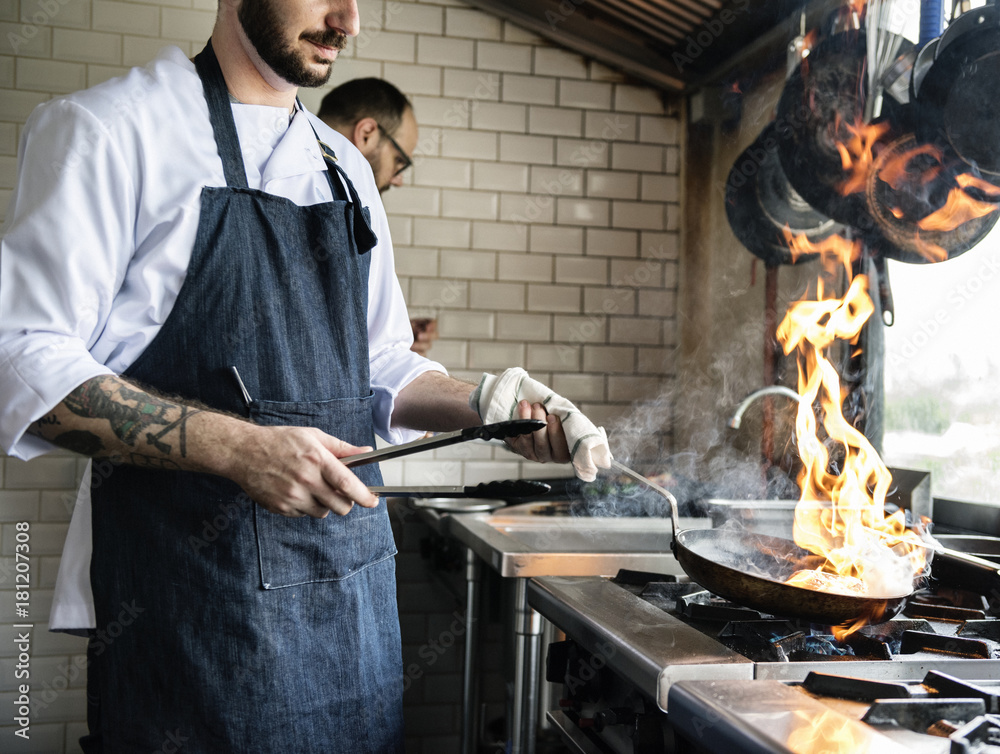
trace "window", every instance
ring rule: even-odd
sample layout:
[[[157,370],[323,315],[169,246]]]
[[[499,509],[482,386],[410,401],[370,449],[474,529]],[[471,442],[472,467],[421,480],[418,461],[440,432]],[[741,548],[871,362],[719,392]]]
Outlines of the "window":
[[[895,324],[885,330],[885,427],[882,456],[889,466],[930,471],[933,496],[1000,504],[1000,224],[978,246],[944,263],[919,265],[888,262],[895,308]]]

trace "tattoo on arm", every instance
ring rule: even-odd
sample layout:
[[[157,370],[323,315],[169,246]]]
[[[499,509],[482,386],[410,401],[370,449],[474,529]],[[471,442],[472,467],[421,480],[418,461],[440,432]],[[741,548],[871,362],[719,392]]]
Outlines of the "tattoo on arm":
[[[63,447],[88,456],[111,455],[132,464],[155,468],[179,468],[170,458],[176,444],[178,457],[184,458],[187,454],[187,422],[203,410],[135,388],[115,378],[96,378],[86,382],[67,395],[62,404],[69,412],[83,418],[109,422],[112,433],[122,444],[130,447],[131,451],[125,453],[104,441],[100,432],[77,427],[65,429],[64,424],[73,424],[64,413],[62,423],[57,413],[46,415],[32,424],[31,431]],[[177,441],[164,441],[176,430]]]

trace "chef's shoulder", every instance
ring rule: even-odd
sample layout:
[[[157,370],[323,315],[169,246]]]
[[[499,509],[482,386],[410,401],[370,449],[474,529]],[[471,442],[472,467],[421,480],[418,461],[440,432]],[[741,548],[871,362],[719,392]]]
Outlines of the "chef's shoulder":
[[[111,147],[126,163],[133,157],[140,157],[150,148],[139,145],[159,143],[159,151],[168,151],[192,139],[192,130],[203,129],[208,120],[207,108],[194,65],[178,47],[170,46],[162,49],[154,59],[144,66],[132,68],[124,74],[89,88],[58,97],[38,106],[26,125],[27,131],[43,143],[46,137],[59,139],[66,147],[60,159],[68,165]],[[184,156],[174,154],[172,159],[178,161]]]

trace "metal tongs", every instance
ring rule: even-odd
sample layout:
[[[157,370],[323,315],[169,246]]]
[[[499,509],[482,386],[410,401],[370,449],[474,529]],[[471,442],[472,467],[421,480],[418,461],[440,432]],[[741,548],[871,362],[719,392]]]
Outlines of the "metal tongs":
[[[438,434],[407,443],[358,454],[342,459],[343,464],[350,467],[363,465],[391,459],[471,440],[492,440],[520,436],[546,427],[545,421],[532,419],[517,419]],[[415,497],[443,497],[452,496],[506,499],[543,494],[551,489],[550,485],[530,480],[502,480],[473,486],[369,487],[374,494],[382,496]]]

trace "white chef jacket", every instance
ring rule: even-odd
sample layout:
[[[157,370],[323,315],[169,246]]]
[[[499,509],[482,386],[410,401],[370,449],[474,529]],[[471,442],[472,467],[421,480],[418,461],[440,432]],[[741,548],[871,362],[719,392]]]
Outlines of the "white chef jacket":
[[[201,83],[193,64],[177,47],[167,47],[147,66],[87,90],[42,104],[31,114],[21,138],[17,187],[12,198],[0,250],[0,445],[13,457],[29,459],[52,449],[49,443],[24,431],[81,383],[101,374],[120,374],[144,351],[168,316],[186,275],[199,221],[201,187],[226,185]],[[249,186],[306,205],[333,200],[324,161],[312,129],[332,147],[371,214],[373,230],[380,241],[371,252],[368,317],[370,369],[376,433],[395,444],[417,435],[390,427],[390,419],[397,392],[422,372],[446,370],[409,350],[413,337],[394,266],[388,225],[369,164],[351,142],[302,109],[290,117],[286,108],[233,104]],[[89,576],[91,546],[89,473],[78,496],[59,571],[50,622],[52,630],[95,627]]]

